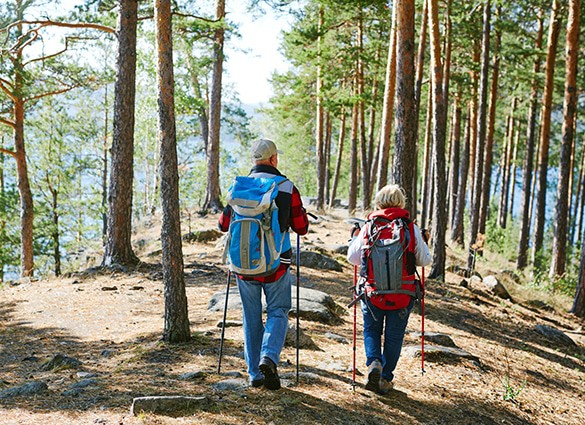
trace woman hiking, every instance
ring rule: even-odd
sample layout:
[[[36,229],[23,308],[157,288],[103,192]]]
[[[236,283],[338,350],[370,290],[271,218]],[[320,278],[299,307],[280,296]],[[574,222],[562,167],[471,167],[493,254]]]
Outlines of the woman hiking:
[[[360,229],[354,228],[347,256],[349,262],[360,267],[360,277],[355,289],[361,301],[361,309],[363,316],[363,332],[368,374],[365,388],[380,394],[387,394],[393,387],[394,372],[399,358],[409,316],[416,299],[420,297],[423,289],[416,277],[416,266],[425,266],[431,264],[431,256],[427,243],[427,231],[421,232],[409,217],[409,212],[405,210],[406,198],[402,188],[394,183],[381,188],[375,197],[376,210],[368,215],[365,225]]]

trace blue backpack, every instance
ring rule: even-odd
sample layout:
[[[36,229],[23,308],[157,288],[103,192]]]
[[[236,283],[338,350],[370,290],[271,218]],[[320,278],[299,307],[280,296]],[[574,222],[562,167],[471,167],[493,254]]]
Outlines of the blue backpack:
[[[287,179],[279,175],[272,178],[237,176],[227,192],[227,203],[231,206],[233,211],[227,237],[225,242],[223,260],[228,262],[230,270],[238,274],[246,276],[265,276],[274,273],[279,266],[284,239],[284,235],[281,231],[278,219],[278,208],[275,202],[278,191],[278,186]]]

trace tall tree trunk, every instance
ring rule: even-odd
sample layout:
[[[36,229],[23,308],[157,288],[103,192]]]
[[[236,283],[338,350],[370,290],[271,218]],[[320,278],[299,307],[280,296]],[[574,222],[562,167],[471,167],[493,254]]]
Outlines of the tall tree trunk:
[[[318,25],[317,54],[317,60],[316,99],[316,115],[315,119],[316,125],[315,131],[317,174],[317,202],[316,206],[318,210],[323,210],[325,201],[324,197],[325,193],[325,183],[326,177],[324,147],[324,130],[323,126],[324,120],[324,111],[322,101],[322,91],[321,38],[321,34],[324,17],[324,10],[322,5],[319,10]]]
[[[459,168],[460,164],[461,124],[462,110],[459,100],[459,96],[456,96],[454,100],[454,109],[452,127],[452,137],[450,163],[450,169],[448,181],[448,192],[450,197],[449,202],[449,224],[452,230],[454,219],[458,195],[458,183],[460,176],[460,172]]]
[[[516,180],[518,157],[519,142],[520,132],[520,122],[521,121],[517,120],[517,128],[515,128],[513,146],[513,154],[511,163],[510,180],[509,200],[508,202],[511,220],[515,219],[514,218],[514,213]]]
[[[5,149],[5,143],[4,134],[2,131],[0,139],[0,199],[4,199],[6,194],[5,179],[5,156],[2,150]],[[6,208],[3,203],[0,207],[0,235],[4,235],[6,228]],[[4,263],[0,264],[0,284],[4,282]],[[6,252],[4,247],[5,242],[3,238],[0,241],[0,252]]]
[[[493,152],[496,109],[498,94],[498,86],[500,58],[501,32],[498,29],[496,33],[496,41],[494,51],[490,100],[490,105],[488,119],[486,140],[485,153],[485,158],[480,207],[479,216],[478,229],[479,233],[486,234],[486,225],[490,200],[490,192],[492,177]],[[501,16],[499,11],[498,16]]]
[[[533,263],[537,269],[542,269],[541,253],[544,235],[547,181],[551,119],[552,99],[554,88],[554,69],[559,35],[562,21],[560,0],[554,0],[552,7],[547,48],[547,53],[545,73],[545,80],[542,107],[540,139],[540,152],[538,166],[538,185],[536,197],[535,214],[535,223],[533,245]]]
[[[357,82],[358,131],[359,135],[359,139],[361,171],[362,201],[362,209],[365,211],[370,208],[371,195],[370,180],[370,162],[368,157],[368,153],[366,136],[365,113],[364,90],[365,83],[364,66],[364,26],[362,9],[361,8],[358,16],[357,41],[357,70],[356,74]]]
[[[553,226],[553,251],[550,270],[550,276],[562,276],[565,272],[568,225],[569,195],[568,190],[569,186],[570,164],[574,139],[574,123],[577,101],[577,91],[576,82],[579,47],[580,13],[580,0],[570,0],[566,34],[566,64],[565,75],[564,116],[559,167],[559,177],[557,189],[557,201],[555,207]]]
[[[136,60],[137,6],[137,0],[121,0],[118,21],[118,31],[117,75],[115,85],[114,115],[113,124],[113,138],[111,152],[111,163],[108,205],[108,213],[107,240],[103,262],[103,266],[110,266],[114,264],[129,265],[135,265],[139,261],[133,251],[131,243],[132,218],[133,180],[134,135]]]
[[[332,208],[335,204],[335,200],[341,169],[342,158],[344,143],[346,127],[346,115],[345,108],[342,108],[341,113],[341,119],[339,131],[338,145],[336,162],[335,169],[329,201],[329,207]]]
[[[470,204],[470,239],[469,246],[472,247],[477,242],[482,186],[483,172],[485,153],[486,123],[488,99],[488,84],[489,66],[491,21],[491,5],[490,0],[486,0],[484,5],[483,18],[482,45],[482,52],[479,95],[479,105],[477,116],[477,125],[476,154],[474,168],[473,193]],[[468,256],[468,270],[472,270],[474,255]]]
[[[585,249],[582,249],[581,252],[580,260],[579,277],[577,285],[576,292],[573,305],[570,312],[578,317],[585,318]],[[585,239],[585,234],[582,234],[581,240]]]
[[[522,269],[527,266],[528,256],[528,246],[531,218],[530,211],[530,207],[532,196],[531,183],[533,179],[534,156],[534,152],[536,141],[536,126],[538,106],[538,98],[541,63],[540,56],[536,55],[533,67],[533,75],[529,105],[528,121],[525,151],[524,163],[523,167],[524,175],[522,183],[522,193],[520,210],[521,218],[518,252],[517,263],[517,268]],[[542,48],[543,32],[543,10],[541,9],[538,15],[538,28],[536,36],[536,48],[538,52]]]
[[[104,131],[102,157],[101,159],[102,163],[102,173],[101,188],[102,198],[101,202],[102,210],[102,245],[105,245],[107,236],[107,230],[108,216],[107,212],[108,200],[108,178],[107,180],[108,172],[108,162],[109,144],[108,135],[109,119],[108,96],[108,84],[105,85],[104,106]]]
[[[432,210],[432,190],[433,186],[431,161],[433,137],[432,136],[433,101],[432,90],[432,80],[429,84],[429,92],[427,108],[427,113],[425,123],[425,131],[424,148],[423,161],[421,205],[421,226],[426,227],[429,219],[428,216]]]
[[[390,34],[390,39],[385,81],[384,97],[383,102],[381,133],[380,142],[380,152],[378,164],[376,187],[378,191],[387,184],[390,144],[394,109],[396,74],[396,43],[397,29],[396,25],[398,5],[394,5],[392,15],[392,26]]]
[[[189,340],[190,336],[186,292],[185,288],[179,203],[179,185],[175,119],[174,110],[174,82],[172,36],[172,26],[170,0],[155,0],[156,43],[157,51],[158,118],[158,139],[160,155],[159,173],[161,177],[162,225],[161,233],[163,280],[165,288],[165,308],[163,340],[170,342],[184,342]]]
[[[516,129],[515,125],[516,123],[515,115],[517,106],[517,98],[514,97],[512,101],[511,112],[507,121],[508,124],[504,141],[505,145],[502,157],[502,183],[500,197],[500,203],[498,211],[498,223],[501,228],[506,228],[507,223],[509,194],[511,175],[510,169],[512,161],[513,141]]]
[[[472,98],[473,102],[472,110],[472,114],[469,118],[470,120],[470,136],[471,138],[469,168],[469,182],[468,187],[470,204],[474,198],[473,189],[475,178],[476,150],[478,129],[477,125],[478,121],[478,113],[479,109],[478,105],[479,99],[479,94],[478,96],[480,74],[481,44],[479,40],[476,40],[474,44],[473,63],[478,65],[471,73],[472,83]]]
[[[219,170],[220,154],[221,102],[222,104],[222,80],[224,53],[224,27],[219,27],[214,31],[213,54],[212,89],[210,101],[209,124],[209,138],[207,148],[207,183],[206,196],[203,209],[218,212],[223,209],[223,205],[221,201],[220,178]],[[223,22],[225,18],[225,0],[216,0],[216,20]]]
[[[578,228],[580,222],[580,218],[582,215],[582,211],[580,207],[582,199],[585,194],[583,191],[583,183],[585,175],[585,146],[583,143],[582,146],[580,164],[578,170],[578,179],[575,188],[575,199],[572,216],[571,230],[570,237],[570,241],[573,242],[574,241],[576,246],[580,248],[581,246],[580,240],[578,239],[576,235],[580,235],[580,228]]]
[[[433,162],[435,177],[434,206],[445,206],[446,200],[445,161],[446,106],[444,102],[445,98],[443,91],[443,68],[441,62],[441,49],[439,29],[438,6],[438,0],[428,0],[430,37],[432,46],[431,53],[433,96]],[[433,208],[432,223],[433,262],[429,278],[444,279],[446,257],[445,240],[447,213],[444,208]]]
[[[50,182],[48,182],[49,186],[49,191],[51,194],[51,205],[52,223],[53,227],[51,230],[51,238],[53,242],[53,252],[54,268],[54,272],[57,277],[61,275],[61,264],[60,241],[58,203],[58,191],[51,186]]]
[[[186,54],[187,64],[187,70],[190,76],[192,85],[194,90],[194,94],[196,98],[201,100],[200,105],[196,109],[199,120],[201,133],[201,137],[204,142],[205,150],[207,153],[207,147],[209,139],[209,115],[208,110],[206,107],[207,101],[203,96],[201,90],[201,85],[200,80],[195,68],[193,56],[189,49]]]
[[[413,191],[414,173],[415,169],[412,165],[416,162],[415,117],[414,90],[414,27],[415,5],[414,0],[404,0],[396,4],[397,10],[397,21],[396,51],[397,57],[396,80],[396,104],[395,127],[395,151],[393,167],[393,179],[395,183],[402,187],[408,196],[406,205],[406,209],[410,210],[416,207],[411,202],[410,195]]]
[[[415,77],[415,130],[414,139],[417,144],[417,160],[415,163],[415,180],[413,184],[413,193],[410,195],[412,199],[411,216],[416,217],[418,216],[418,212],[416,209],[418,205],[418,194],[419,192],[417,187],[418,183],[418,156],[419,134],[420,103],[421,99],[422,82],[424,74],[424,64],[428,22],[428,6],[427,1],[424,1],[421,19],[421,23],[419,41],[415,69],[416,74]],[[424,208],[424,204],[421,209],[421,213]]]
[[[358,168],[358,102],[354,102],[352,109],[352,121],[350,141],[350,180],[349,195],[348,208],[350,215],[355,213],[357,202],[358,178],[359,169]]]
[[[327,110],[325,120],[325,150],[324,154],[325,170],[325,182],[324,201],[325,204],[329,198],[330,192],[331,172],[330,168],[331,154],[332,130],[332,122],[331,115],[330,111]]]
[[[25,113],[24,102],[20,99],[14,99],[14,115],[15,119],[14,138],[14,148],[17,170],[17,182],[20,198],[21,210],[20,214],[21,234],[21,277],[28,277],[32,276],[34,271],[33,250],[33,227],[34,213],[33,198],[28,175],[28,168],[24,137],[24,120]]]
[[[461,246],[464,246],[464,226],[465,198],[467,187],[468,171],[470,160],[470,155],[469,155],[471,143],[471,126],[473,101],[470,101],[467,109],[467,116],[464,135],[464,145],[461,157],[457,195],[451,233],[451,240]]]

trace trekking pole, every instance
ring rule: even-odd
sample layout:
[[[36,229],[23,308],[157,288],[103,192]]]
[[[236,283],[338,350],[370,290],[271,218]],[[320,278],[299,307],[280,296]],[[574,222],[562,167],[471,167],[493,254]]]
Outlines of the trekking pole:
[[[357,303],[354,303],[353,308],[353,349],[352,372],[352,390],[355,391],[356,385],[356,352],[357,320]],[[354,277],[353,281],[354,285],[353,296],[355,301],[357,294],[356,295],[357,276],[357,267],[358,266],[354,265]]]
[[[221,374],[221,365],[223,349],[225,331],[226,325],[226,321],[228,305],[228,299],[230,287],[231,274],[231,270],[228,270],[227,284],[225,298],[225,302],[224,306],[222,326],[220,344],[217,374]]]
[[[425,326],[424,328],[425,320],[424,322],[425,316],[425,270],[422,266],[421,284],[422,288],[421,311],[421,372],[424,377],[425,371],[424,365],[425,353],[424,349],[425,335]]]
[[[301,235],[297,234],[296,264],[296,382],[298,386],[299,380],[299,356],[300,324],[300,301],[299,303],[300,295],[300,236]]]

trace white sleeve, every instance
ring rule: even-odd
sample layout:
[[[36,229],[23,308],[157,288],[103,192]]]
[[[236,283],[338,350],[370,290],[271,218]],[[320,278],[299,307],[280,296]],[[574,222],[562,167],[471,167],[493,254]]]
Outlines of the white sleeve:
[[[423,240],[421,233],[418,227],[414,224],[415,248],[415,258],[417,266],[427,266],[431,264],[432,260],[431,254],[427,244]]]
[[[366,229],[366,225],[363,225],[357,237],[353,237],[348,248],[347,259],[351,264],[356,265],[360,265],[361,261],[363,243],[365,235]]]

